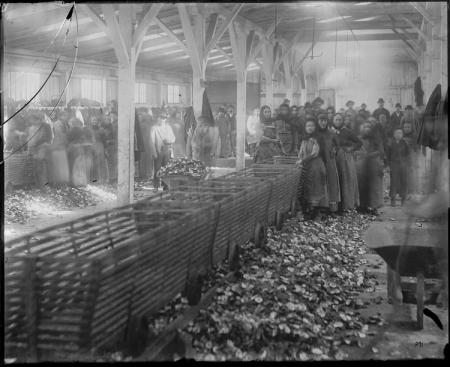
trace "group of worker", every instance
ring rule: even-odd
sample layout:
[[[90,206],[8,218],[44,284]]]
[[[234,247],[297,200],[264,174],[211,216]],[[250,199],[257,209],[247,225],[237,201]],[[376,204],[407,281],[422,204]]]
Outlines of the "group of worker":
[[[315,218],[325,211],[338,212],[355,209],[376,214],[383,203],[383,175],[386,167],[390,170],[390,193],[391,205],[395,206],[399,194],[402,206],[410,193],[414,192],[414,184],[417,180],[417,152],[416,135],[419,121],[412,106],[407,106],[403,112],[401,105],[397,103],[392,114],[386,109],[382,97],[378,101],[379,107],[372,113],[366,110],[367,106],[363,103],[358,111],[353,108],[355,104],[352,100],[346,103],[347,109],[340,109],[337,113],[331,105],[323,109],[324,101],[318,97],[311,103],[306,103],[303,109],[283,103],[279,108],[277,114],[273,114],[269,106],[261,107],[257,121],[250,119],[247,125],[249,151],[254,152],[254,161],[258,163],[271,162],[275,156],[287,155],[296,156],[298,162],[302,167],[302,181],[300,198],[307,217]]]

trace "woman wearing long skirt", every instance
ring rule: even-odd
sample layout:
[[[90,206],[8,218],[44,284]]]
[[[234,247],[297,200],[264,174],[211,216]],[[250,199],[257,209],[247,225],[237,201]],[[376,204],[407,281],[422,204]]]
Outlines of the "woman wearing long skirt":
[[[260,110],[260,130],[257,135],[258,135],[258,140],[254,159],[255,163],[261,163],[267,161],[271,161],[274,156],[282,155],[281,145],[279,140],[277,138],[276,129],[274,125],[271,116],[271,111],[270,107],[266,106],[262,106]]]
[[[382,149],[382,141],[374,132],[370,123],[364,123],[361,127],[361,135],[362,145],[361,149],[355,152],[356,156],[356,164],[360,201],[360,211],[370,213],[376,215],[378,214],[377,210],[383,205],[383,172]]]
[[[68,138],[69,143],[68,148],[68,155],[70,171],[70,181],[72,185],[76,187],[83,186],[87,185],[88,181],[87,172],[87,161],[85,156],[84,139],[84,133],[82,127],[75,126],[69,131]]]
[[[338,171],[341,195],[341,202],[339,206],[339,210],[340,212],[353,209],[359,206],[359,191],[355,163],[353,155],[353,151],[360,149],[362,143],[354,133],[349,128],[344,125],[344,121],[342,116],[339,114],[334,117],[334,126],[336,131],[339,147],[336,157],[336,162]]]
[[[330,212],[336,212],[338,209],[338,205],[341,200],[340,193],[339,178],[336,163],[336,155],[338,148],[338,141],[335,133],[329,129],[328,122],[328,116],[323,114],[319,116],[318,129],[318,138],[320,149],[320,154],[325,164],[327,175],[327,186],[329,202],[329,208]]]
[[[93,133],[94,137],[93,142],[93,160],[92,175],[91,180],[102,184],[109,182],[109,173],[107,161],[105,152],[106,138],[105,131],[99,128],[99,121],[98,117],[94,116],[91,119],[91,126]]]
[[[328,208],[328,197],[326,169],[320,154],[319,156],[320,149],[317,137],[315,133],[316,125],[313,120],[307,120],[305,126],[305,135],[302,140],[298,156],[299,160],[296,162],[302,165],[302,174],[303,184],[300,193],[300,201],[308,219],[315,219],[319,213],[320,208]]]
[[[66,185],[69,183],[70,179],[69,165],[66,147],[67,147],[67,134],[69,130],[68,120],[69,116],[68,112],[64,111],[60,113],[58,120],[53,125],[54,138],[50,147],[50,183],[55,186]]]

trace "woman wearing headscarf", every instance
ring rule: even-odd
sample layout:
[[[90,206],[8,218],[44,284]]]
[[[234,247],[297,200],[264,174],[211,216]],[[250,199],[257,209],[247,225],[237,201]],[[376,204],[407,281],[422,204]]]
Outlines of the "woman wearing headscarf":
[[[358,181],[360,203],[359,208],[362,212],[366,212],[376,215],[378,214],[377,210],[383,205],[383,159],[382,161],[383,149],[382,141],[378,136],[369,121],[361,126],[361,133],[360,137],[362,141],[362,145],[360,149],[355,152],[356,158],[356,166]]]
[[[328,115],[323,114],[319,116],[319,120],[317,130],[317,135],[320,148],[320,154],[324,162],[327,174],[327,187],[329,203],[329,208],[330,212],[336,212],[338,209],[338,205],[341,199],[340,196],[340,190],[338,173],[336,163],[336,155],[338,148],[338,141],[335,133],[329,128],[328,121]]]
[[[341,195],[340,212],[353,209],[359,206],[359,193],[356,170],[353,152],[361,147],[362,143],[354,133],[349,128],[344,125],[342,115],[337,114],[334,119],[334,126],[336,130],[337,137],[339,148],[336,156],[336,160],[339,178]]]
[[[258,133],[259,138],[257,143],[255,157],[254,159],[255,163],[261,163],[267,161],[271,161],[274,156],[282,155],[281,144],[277,136],[276,129],[273,124],[273,120],[271,116],[271,110],[269,106],[262,106],[259,113],[260,121],[260,129]]]
[[[305,214],[307,218],[314,220],[320,212],[320,208],[328,208],[329,204],[328,201],[327,178],[325,165],[320,154],[320,147],[316,130],[316,122],[312,119],[307,119],[305,125],[305,134],[302,140],[298,156],[297,163],[302,165],[302,177],[303,183],[300,190],[300,201]]]

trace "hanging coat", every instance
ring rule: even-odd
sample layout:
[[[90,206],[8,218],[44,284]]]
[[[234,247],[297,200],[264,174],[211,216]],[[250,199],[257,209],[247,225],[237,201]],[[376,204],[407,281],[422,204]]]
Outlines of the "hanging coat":
[[[424,92],[422,89],[421,77],[419,75],[416,80],[414,84],[414,90],[416,106],[421,107],[419,106],[423,106],[423,100]]]
[[[439,138],[437,134],[436,124],[438,108],[441,101],[441,86],[442,85],[438,84],[433,91],[429,99],[423,114],[418,135],[417,142],[419,145],[427,147],[436,150],[438,146]]]

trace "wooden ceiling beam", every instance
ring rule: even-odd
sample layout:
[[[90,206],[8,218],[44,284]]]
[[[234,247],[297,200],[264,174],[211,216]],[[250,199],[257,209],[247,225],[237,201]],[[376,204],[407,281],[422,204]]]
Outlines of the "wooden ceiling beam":
[[[187,48],[185,44],[179,37],[175,35],[175,33],[167,27],[165,23],[161,21],[157,16],[154,20],[155,23],[173,40],[188,54],[189,54]]]
[[[150,8],[145,15],[135,31],[133,37],[133,47],[137,47],[139,43],[141,43],[151,23],[158,14],[161,9],[164,5],[163,3],[153,3]]]
[[[130,59],[128,53],[126,44],[124,40],[116,17],[115,12],[113,5],[105,4],[101,5],[105,19],[106,23],[106,27],[108,31],[112,37],[112,41],[117,55],[118,60],[124,65],[129,64]]]
[[[425,20],[433,26],[435,26],[435,23],[432,16],[431,15],[420,3],[416,2],[410,2],[409,4],[413,7],[422,15]]]
[[[211,40],[206,46],[204,52],[204,56],[207,56],[210,51],[227,30],[229,25],[233,22],[236,17],[243,6],[243,2],[239,4],[235,5],[232,11],[228,14],[219,28],[215,33]]]
[[[428,40],[428,36],[421,30],[419,26],[418,26],[407,18],[402,15],[399,15],[400,19],[401,19],[404,21],[421,36],[424,40]]]

